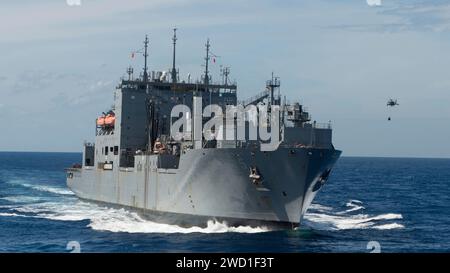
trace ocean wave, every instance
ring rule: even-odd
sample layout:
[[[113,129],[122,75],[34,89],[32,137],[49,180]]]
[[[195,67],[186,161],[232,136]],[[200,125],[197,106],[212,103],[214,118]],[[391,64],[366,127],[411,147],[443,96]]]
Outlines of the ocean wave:
[[[21,215],[14,213],[0,213],[0,217],[26,217],[25,215]]]
[[[187,228],[174,225],[165,224],[144,220],[138,215],[134,213],[128,214],[125,218],[121,217],[118,219],[111,218],[103,219],[93,219],[89,226],[95,230],[116,232],[139,233],[214,233],[225,233],[229,232],[244,233],[260,233],[269,231],[269,229],[262,227],[239,226],[237,227],[228,226],[226,222],[220,222],[213,220],[209,220],[206,227],[198,227],[196,226]]]
[[[330,209],[316,204],[312,205],[303,218],[303,224],[311,228],[319,230],[336,230],[359,229],[399,229],[404,228],[404,225],[391,221],[404,219],[401,214],[392,213],[388,213],[377,215],[370,215],[362,213],[355,214],[355,212],[360,212],[365,209],[362,201],[356,200],[349,200],[346,204],[347,209],[343,211],[337,211],[334,209]]]
[[[74,195],[74,194],[71,190],[59,187],[54,187],[42,185],[26,184],[20,184],[23,186],[31,188],[38,191],[47,192],[60,195]]]
[[[362,206],[363,202],[358,200],[349,200],[346,204],[347,210],[336,213],[339,214],[346,214],[352,212],[352,213],[358,211],[366,209],[364,208],[366,207]]]
[[[43,192],[47,192],[59,195],[74,195],[74,194],[70,189],[62,187],[50,186],[49,185],[33,184],[29,183],[29,181],[19,179],[15,179],[7,182],[9,184],[15,185],[19,185],[24,187]]]
[[[326,211],[330,211],[334,209],[331,207],[325,206],[318,204],[313,203],[309,206],[309,210],[315,210]]]
[[[381,225],[373,227],[373,228],[382,230],[397,229],[403,229],[404,227],[404,225],[396,223],[391,223],[393,224],[389,224]]]
[[[13,203],[26,203],[37,202],[41,200],[41,198],[40,197],[21,195],[13,195],[15,196],[11,196],[1,197],[0,199],[3,200]]]

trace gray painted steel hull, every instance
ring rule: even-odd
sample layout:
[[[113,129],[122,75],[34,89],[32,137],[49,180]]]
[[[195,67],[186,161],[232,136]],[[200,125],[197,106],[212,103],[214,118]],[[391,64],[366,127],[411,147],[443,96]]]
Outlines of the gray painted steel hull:
[[[263,152],[240,148],[233,149],[193,149],[181,154],[178,168],[170,169],[159,168],[158,155],[139,155],[135,157],[135,168],[121,169],[115,164],[113,170],[106,170],[86,167],[76,170],[69,170],[67,183],[71,190],[80,198],[132,208],[157,221],[185,226],[204,225],[208,219],[224,220],[230,225],[257,225],[261,224],[292,225],[297,226],[320,187],[320,177],[333,167],[341,152],[333,149],[303,148],[281,148],[272,152]],[[254,185],[249,177],[249,166],[257,166],[263,178],[260,185]]]

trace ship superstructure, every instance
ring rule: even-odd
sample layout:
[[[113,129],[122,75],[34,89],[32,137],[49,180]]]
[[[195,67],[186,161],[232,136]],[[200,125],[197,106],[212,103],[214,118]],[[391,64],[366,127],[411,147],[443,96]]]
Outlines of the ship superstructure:
[[[211,57],[209,39],[206,44],[205,71],[202,79],[194,81],[189,78],[181,80],[175,64],[176,45],[177,37],[174,29],[173,44],[173,62],[170,71],[147,71],[148,37],[144,43],[144,69],[140,77],[134,77],[132,68],[127,69],[128,77],[122,80],[114,92],[114,106],[97,118],[95,141],[84,145],[82,165],[67,169],[67,184],[77,196],[84,199],[132,208],[157,221],[187,226],[206,224],[207,220],[213,219],[226,222],[231,225],[256,225],[265,224],[297,226],[315,195],[329,177],[331,170],[341,153],[333,148],[331,125],[312,122],[309,114],[300,103],[287,104],[279,92],[280,80],[272,75],[264,91],[245,101],[237,101],[237,84],[229,80],[230,68],[222,69],[222,81],[213,82],[208,67]],[[202,117],[191,123],[176,138],[171,130],[174,119],[172,111],[176,105],[183,105],[192,110],[187,114],[193,116],[207,105],[218,105],[224,110],[230,106],[269,106],[269,116],[273,115],[271,106],[278,106],[280,110],[278,132],[281,140],[273,150],[261,150],[262,142],[254,139],[221,138],[207,139],[195,135],[194,127],[200,123],[202,127],[208,120]],[[214,128],[215,135],[228,130],[229,120],[222,128]]]

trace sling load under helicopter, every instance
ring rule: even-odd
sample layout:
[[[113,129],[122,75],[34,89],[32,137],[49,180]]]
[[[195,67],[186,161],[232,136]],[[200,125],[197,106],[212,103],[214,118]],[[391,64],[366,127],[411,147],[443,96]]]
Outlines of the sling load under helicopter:
[[[397,99],[392,99],[390,98],[387,102],[387,107],[391,107],[391,108],[399,105],[399,102],[398,104]],[[388,120],[389,121],[391,121],[391,117],[389,115]]]

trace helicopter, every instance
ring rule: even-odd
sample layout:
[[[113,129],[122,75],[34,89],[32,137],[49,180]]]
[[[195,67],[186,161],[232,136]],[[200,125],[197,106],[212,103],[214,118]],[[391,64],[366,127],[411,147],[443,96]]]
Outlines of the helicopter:
[[[397,99],[393,100],[395,99],[390,98],[387,103],[387,107],[392,107],[397,106],[400,104],[397,101]],[[391,117],[389,115],[388,120],[389,121],[391,121]]]
[[[387,103],[388,108],[389,106],[392,107],[399,105],[396,98],[395,100],[393,99],[389,99]]]

